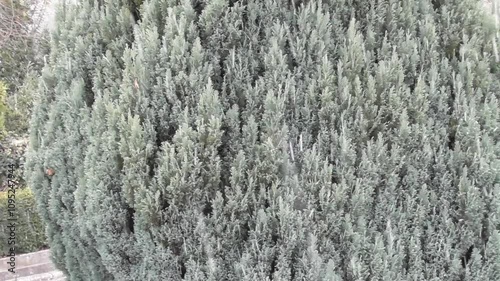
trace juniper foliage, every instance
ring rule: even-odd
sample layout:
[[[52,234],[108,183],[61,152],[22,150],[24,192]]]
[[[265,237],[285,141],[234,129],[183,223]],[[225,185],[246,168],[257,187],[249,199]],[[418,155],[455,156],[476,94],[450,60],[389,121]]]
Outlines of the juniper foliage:
[[[39,82],[40,99],[34,109],[26,174],[36,195],[56,264],[72,280],[336,280],[498,280],[500,276],[499,228],[500,224],[500,105],[500,69],[494,57],[495,26],[476,0],[389,0],[257,1],[145,0],[138,7],[125,0],[110,0],[61,5],[51,43],[51,53]],[[43,173],[49,168],[56,172],[51,176]]]

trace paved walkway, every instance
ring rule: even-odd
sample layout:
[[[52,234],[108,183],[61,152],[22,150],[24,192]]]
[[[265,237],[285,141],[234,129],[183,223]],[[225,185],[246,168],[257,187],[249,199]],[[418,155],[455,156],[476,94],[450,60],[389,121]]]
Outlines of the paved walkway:
[[[66,281],[66,278],[63,273],[57,270],[50,259],[50,250],[44,250],[42,251],[16,256],[16,263],[15,274],[8,271],[10,265],[8,264],[9,258],[4,258],[0,259],[0,280],[5,281],[15,281],[13,280],[22,281]]]

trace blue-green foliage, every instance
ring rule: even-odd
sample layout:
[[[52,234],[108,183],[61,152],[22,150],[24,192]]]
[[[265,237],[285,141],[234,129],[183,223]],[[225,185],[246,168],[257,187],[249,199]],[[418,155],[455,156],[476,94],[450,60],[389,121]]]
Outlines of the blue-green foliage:
[[[50,59],[40,78],[41,97],[33,112],[27,174],[46,223],[54,259],[71,281],[104,280],[336,280],[498,280],[500,276],[500,143],[500,75],[495,68],[493,43],[495,28],[475,0],[286,1],[276,0],[254,1],[145,0],[140,8],[140,21],[132,16],[128,1],[83,2],[78,6],[67,5],[60,10],[52,39]],[[56,172],[51,176],[43,173],[48,167]]]

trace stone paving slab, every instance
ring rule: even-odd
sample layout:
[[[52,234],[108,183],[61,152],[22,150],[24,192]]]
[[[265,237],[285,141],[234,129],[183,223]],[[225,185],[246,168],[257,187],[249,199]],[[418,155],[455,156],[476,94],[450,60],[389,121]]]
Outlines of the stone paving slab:
[[[53,271],[51,272],[28,276],[15,279],[8,279],[4,281],[7,281],[57,281],[65,281],[67,280],[63,273],[59,271]]]
[[[50,250],[44,250],[42,251],[15,256],[16,268],[15,267],[16,273],[13,274],[7,270],[11,266],[7,263],[11,259],[8,257],[0,259],[0,281],[15,281],[13,280],[21,281],[65,281],[66,279],[63,273],[57,270],[50,258]]]
[[[35,275],[43,273],[50,272],[56,270],[55,266],[50,262],[46,262],[48,263],[33,264],[35,265],[19,267],[21,268],[16,267],[15,271],[16,273],[14,274],[6,270],[0,272],[0,280],[6,280],[11,279],[15,277],[23,277]]]
[[[19,268],[36,264],[45,263],[50,262],[50,250],[43,250],[41,251],[25,254],[15,256],[16,268]],[[11,267],[7,263],[10,259],[11,258],[8,257],[0,259],[0,272],[6,271],[6,270]]]

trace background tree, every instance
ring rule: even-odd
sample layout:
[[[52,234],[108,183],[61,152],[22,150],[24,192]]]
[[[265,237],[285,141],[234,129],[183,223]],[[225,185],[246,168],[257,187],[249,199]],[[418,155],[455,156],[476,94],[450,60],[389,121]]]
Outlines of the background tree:
[[[43,64],[43,56],[47,51],[47,34],[42,22],[44,22],[43,12],[47,6],[47,1],[37,0],[20,1],[16,0],[0,0],[0,93],[2,104],[0,109],[1,129],[4,138],[0,141],[1,148],[0,155],[0,190],[8,185],[5,179],[8,173],[8,165],[15,165],[19,167],[16,171],[21,172],[24,162],[24,155],[29,124],[29,120],[33,106],[33,97],[36,93],[37,78]],[[21,187],[25,187],[25,182],[21,173],[17,173],[16,179]]]
[[[0,81],[0,140],[4,138],[6,134],[5,125],[5,119],[7,112],[6,96],[7,96],[6,86],[2,83]]]
[[[43,49],[43,44],[47,39],[42,31],[46,28],[42,24],[44,19],[42,14],[47,4],[45,0],[0,0],[0,76],[2,80],[8,84],[8,92],[13,93],[22,85],[24,78],[30,69],[39,69],[43,63],[41,49]]]
[[[30,150],[26,173],[35,192],[56,264],[73,280],[494,280],[499,273],[497,242],[500,213],[497,193],[500,186],[499,106],[500,82],[494,47],[496,28],[478,0],[330,1],[143,1],[136,15],[134,6],[126,0],[64,3],[59,8],[48,59],[37,88],[40,94],[31,121]]]
[[[0,79],[7,87],[7,92],[6,101],[8,105],[10,113],[6,115],[6,127],[8,131],[18,134],[27,134],[28,120],[31,113],[32,103],[32,97],[34,82],[34,77],[38,76],[43,64],[43,57],[47,52],[47,36],[43,13],[48,5],[47,1],[43,0],[30,0],[26,1],[12,0],[0,0]]]

